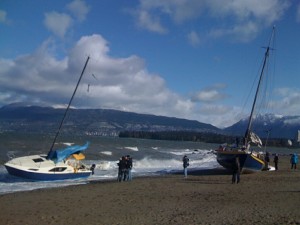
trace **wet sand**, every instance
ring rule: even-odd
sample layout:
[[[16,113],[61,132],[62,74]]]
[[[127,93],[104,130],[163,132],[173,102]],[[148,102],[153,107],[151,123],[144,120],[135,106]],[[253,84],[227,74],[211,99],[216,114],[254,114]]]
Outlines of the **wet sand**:
[[[231,184],[231,176],[222,169],[208,170],[190,176],[185,180],[182,175],[169,175],[158,177],[137,178],[130,182],[119,183],[115,181],[95,182],[85,185],[31,191],[0,195],[0,209],[1,215],[0,224],[49,224],[86,224],[121,225],[172,224],[176,225],[187,224],[239,224],[259,224],[263,225],[272,224],[300,224],[300,170],[290,171],[289,157],[279,157],[279,171],[265,172],[241,175],[241,182],[237,184]]]

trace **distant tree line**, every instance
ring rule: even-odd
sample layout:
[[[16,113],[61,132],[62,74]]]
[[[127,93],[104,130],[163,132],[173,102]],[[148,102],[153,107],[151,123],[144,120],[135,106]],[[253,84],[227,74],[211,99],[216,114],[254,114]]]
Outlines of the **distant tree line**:
[[[236,143],[237,137],[240,141],[240,144],[242,144],[243,137],[232,136],[228,135],[214,133],[204,132],[182,131],[123,131],[119,133],[119,138],[133,138],[148,139],[161,140],[184,141],[200,142],[221,144],[226,143],[230,144],[232,143]],[[262,139],[263,144],[264,146],[267,140],[267,146],[286,147],[288,146],[287,139],[279,138],[281,139]]]
[[[230,143],[235,141],[235,137],[228,136],[220,134],[210,133],[204,132],[182,131],[157,131],[153,132],[149,131],[123,131],[119,133],[119,137],[122,138],[135,138],[148,139],[163,140],[184,141],[202,142],[211,143]]]

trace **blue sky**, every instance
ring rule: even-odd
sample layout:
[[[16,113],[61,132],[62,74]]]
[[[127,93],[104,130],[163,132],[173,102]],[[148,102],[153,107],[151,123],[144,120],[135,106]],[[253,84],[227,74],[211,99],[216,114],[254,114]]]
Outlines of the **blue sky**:
[[[122,1],[102,0],[67,0],[0,0],[0,106],[16,102],[24,102],[61,107],[68,103],[87,56],[91,57],[83,80],[74,102],[74,107],[89,108],[105,108],[190,119],[223,127],[231,125],[249,114],[253,96],[253,85],[256,80],[264,53],[263,47],[267,45],[273,26],[276,26],[276,41],[270,68],[272,85],[267,86],[270,92],[267,96],[270,112],[281,115],[299,115],[300,109],[300,65],[300,43],[300,2],[291,0],[139,0]]]

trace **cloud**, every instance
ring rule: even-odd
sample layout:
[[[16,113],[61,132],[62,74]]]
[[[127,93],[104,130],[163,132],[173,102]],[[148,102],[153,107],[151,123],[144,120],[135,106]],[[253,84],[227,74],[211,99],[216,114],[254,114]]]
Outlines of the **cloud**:
[[[168,19],[178,26],[187,22],[194,22],[200,25],[204,20],[204,16],[209,18],[215,22],[208,26],[207,30],[203,32],[203,36],[207,33],[209,34],[207,38],[218,38],[226,36],[233,38],[237,41],[245,42],[254,39],[259,31],[266,27],[270,27],[283,16],[284,12],[290,7],[290,1],[286,0],[255,0],[249,1],[233,0],[229,1],[217,0],[204,0],[200,1],[196,0],[176,0],[178,1],[168,0],[162,1],[156,0],[150,1],[144,0],[140,0],[140,4],[136,10],[137,14],[142,16],[136,17],[138,24],[145,29],[155,32],[161,33],[167,29],[166,25],[163,26],[162,23],[168,24],[166,19]],[[190,33],[191,38],[196,34]]]
[[[295,125],[297,124],[300,125],[300,118],[298,117],[294,118],[289,118],[284,120],[284,124],[288,124]]]
[[[298,115],[300,110],[300,104],[299,106],[300,98],[300,91],[299,89],[291,88],[280,88],[276,90],[275,91],[275,95],[276,93],[277,100],[275,99],[270,103],[271,107],[276,110],[280,111],[283,115]]]
[[[154,0],[150,1],[146,0],[140,0],[140,2],[139,9],[142,10],[146,11],[152,14],[156,14],[158,15],[165,16],[165,15],[171,18],[176,24],[180,24],[187,21],[192,20],[200,16],[204,11],[206,7],[206,0],[205,1],[193,0],[176,0],[178,1],[170,0],[161,1],[159,0]]]
[[[299,24],[300,22],[300,3],[297,8],[296,16],[296,20]]]
[[[144,0],[140,0],[139,6],[134,10],[130,10],[131,14],[135,17],[137,25],[141,28],[149,31],[161,34],[166,34],[169,30],[162,24],[161,20],[164,15],[170,18],[177,23],[180,23],[187,20],[194,15],[196,16],[199,12],[195,8],[189,6],[195,6],[196,0],[190,0],[191,4],[187,1],[174,1],[170,0],[164,1],[155,0],[151,1]]]
[[[220,128],[224,128],[230,126],[248,115],[241,113],[241,108],[237,107],[228,106],[220,104],[213,104],[209,103],[211,104],[202,104],[198,109],[198,120],[204,122],[212,124]]]
[[[86,16],[90,9],[90,8],[84,1],[80,0],[74,0],[74,1],[67,5],[67,9],[81,22],[85,20]]]
[[[213,103],[226,96],[223,91],[226,86],[222,84],[217,84],[202,91],[192,100],[170,90],[167,86],[164,79],[158,74],[153,74],[146,69],[144,60],[136,55],[120,58],[110,56],[110,50],[108,42],[101,35],[96,34],[88,36],[82,36],[68,52],[67,56],[58,59],[55,52],[56,46],[55,39],[49,39],[43,42],[40,47],[30,54],[20,56],[12,60],[0,59],[0,99],[1,105],[9,104],[15,102],[28,102],[39,105],[62,106],[68,103],[73,92],[87,57],[91,56],[72,105],[77,108],[104,108],[175,117],[191,119],[224,127],[232,124],[239,110],[234,108]],[[226,116],[227,121],[223,121]]]
[[[224,84],[215,84],[214,86],[205,88],[206,89],[201,90],[198,92],[193,94],[191,99],[192,99],[193,102],[201,102],[210,103],[225,99],[225,98],[229,97],[225,94],[220,92],[227,86]]]
[[[90,60],[72,105],[78,108],[108,108],[135,112],[191,119],[221,127],[229,126],[241,118],[241,108],[223,105],[217,102],[228,97],[225,92],[226,84],[216,84],[201,90],[188,98],[170,90],[161,75],[149,72],[143,59],[135,55],[130,55],[126,57],[112,57],[110,53],[109,42],[100,35],[95,34],[88,36],[83,36],[68,50],[68,54],[63,58],[56,58],[56,42],[52,39],[45,40],[32,54],[21,55],[14,59],[0,59],[0,104],[3,105],[15,102],[30,102],[34,104],[61,106],[68,103],[73,92],[86,59],[90,55]],[[272,102],[274,106],[283,109],[287,112],[299,112],[300,90],[278,89],[277,94],[283,101]]]
[[[56,11],[52,11],[52,12],[45,13],[45,16],[44,23],[47,29],[52,32],[56,35],[62,38],[64,37],[67,31],[71,26],[73,21],[71,17],[68,14],[55,12]]]
[[[0,8],[0,25],[1,23],[7,25],[8,25],[12,23],[12,22],[7,16],[7,12],[5,10],[1,10]]]
[[[200,43],[200,38],[198,34],[196,33],[198,32],[192,31],[187,35],[188,41],[192,46],[198,46]]]
[[[37,104],[47,104],[53,106],[67,104],[72,94],[87,56],[91,57],[72,106],[79,108],[107,108],[159,115],[172,116],[186,118],[193,113],[194,103],[187,99],[169,90],[166,86],[164,79],[159,75],[150,73],[145,67],[144,60],[137,56],[133,55],[123,58],[116,58],[109,55],[110,50],[107,41],[100,35],[94,34],[94,35],[82,37],[70,50],[68,55],[62,59],[58,59],[52,54],[50,50],[54,49],[55,42],[52,39],[46,40],[34,53],[20,56],[13,60],[8,60],[0,59],[0,95],[1,104],[8,104],[13,102],[22,101],[31,102]]]
[[[219,4],[222,3],[218,0],[212,0],[209,4],[210,13],[213,18],[225,18],[230,19],[231,26],[225,24],[223,28],[212,28],[210,32],[209,36],[214,37],[218,37],[229,36],[234,38],[239,41],[246,42],[251,40],[255,38],[261,29],[273,26],[276,21],[280,20],[286,10],[288,9],[290,5],[289,1],[285,0],[268,0],[262,1],[258,0],[248,1],[243,1],[235,0],[226,2],[226,4]]]
[[[148,30],[152,32],[163,34],[165,34],[169,31],[161,24],[159,17],[151,14],[148,11],[144,10],[137,10],[135,11],[131,11],[131,14],[135,16],[137,19],[137,24],[140,28]]]
[[[0,23],[6,23],[7,21],[7,15],[6,11],[2,10],[0,10]]]
[[[257,24],[250,21],[249,22],[242,24],[238,24],[233,27],[224,29],[225,28],[217,29],[212,28],[208,34],[208,37],[216,38],[220,38],[226,36],[232,36],[237,41],[243,42],[247,42],[250,41],[256,37],[259,32],[260,28],[259,28],[258,24]]]

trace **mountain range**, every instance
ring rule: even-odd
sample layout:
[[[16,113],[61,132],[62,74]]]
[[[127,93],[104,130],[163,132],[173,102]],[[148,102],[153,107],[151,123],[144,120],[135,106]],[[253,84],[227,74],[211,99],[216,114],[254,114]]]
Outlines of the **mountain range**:
[[[247,126],[248,119],[243,119],[229,127],[222,129],[216,127],[210,124],[202,123],[198,121],[178,118],[134,113],[108,109],[70,109],[62,127],[62,131],[68,134],[87,135],[114,136],[118,136],[119,132],[124,131],[190,131],[243,136]],[[38,133],[56,133],[65,111],[65,109],[21,104],[10,104],[0,108],[0,132],[15,132]],[[300,127],[300,116],[281,116],[270,114],[256,116],[253,122],[253,131],[262,138],[270,137],[271,138],[279,138],[294,139]]]

